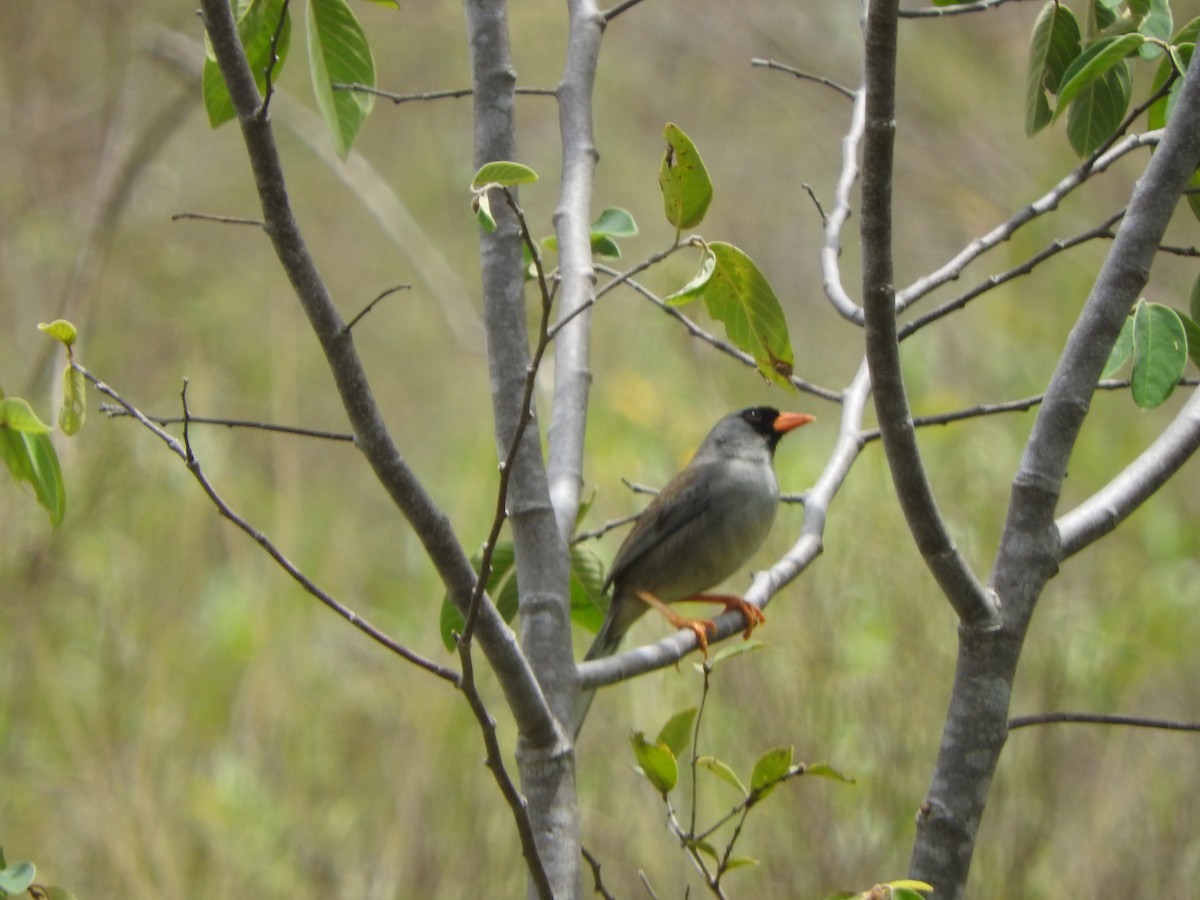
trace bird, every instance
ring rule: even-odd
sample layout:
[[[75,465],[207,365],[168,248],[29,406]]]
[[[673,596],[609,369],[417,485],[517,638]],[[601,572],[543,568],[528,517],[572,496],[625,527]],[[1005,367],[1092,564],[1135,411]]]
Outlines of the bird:
[[[814,421],[813,415],[780,411],[769,406],[756,406],[730,413],[716,423],[685,468],[672,478],[642,513],[618,550],[605,580],[603,590],[612,589],[612,599],[602,625],[584,659],[593,660],[613,654],[631,625],[651,606],[660,611],[674,627],[692,630],[702,651],[707,655],[708,634],[717,630],[713,620],[688,618],[673,612],[667,604],[686,600],[714,602],[741,611],[747,620],[746,637],[766,618],[760,609],[739,597],[702,593],[732,575],[763,543],[773,522],[779,502],[779,489],[773,466],[775,448],[786,433]],[[576,734],[589,705],[592,692],[585,692],[576,706]]]

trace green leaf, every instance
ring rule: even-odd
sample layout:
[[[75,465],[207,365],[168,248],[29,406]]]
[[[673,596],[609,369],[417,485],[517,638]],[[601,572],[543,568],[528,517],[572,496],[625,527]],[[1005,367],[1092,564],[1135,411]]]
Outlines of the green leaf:
[[[1164,43],[1170,41],[1173,27],[1173,18],[1168,0],[1151,0],[1150,9],[1142,19],[1138,26],[1138,32],[1148,39],[1155,39]],[[1163,51],[1162,46],[1152,40],[1148,40],[1138,48],[1141,57],[1148,60],[1159,57]]]
[[[675,298],[688,294],[702,297],[709,315],[725,325],[726,335],[735,346],[753,356],[763,376],[785,387],[791,387],[789,380],[793,370],[793,354],[785,318],[780,304],[769,282],[749,257],[737,247],[723,242],[713,242],[707,246],[712,256],[712,270],[702,282],[700,275]],[[707,267],[707,261],[702,267],[701,276]]]
[[[678,779],[678,768],[676,757],[666,745],[660,742],[651,743],[646,740],[642,732],[634,732],[631,736],[631,744],[636,761],[642,772],[659,793],[664,796],[674,788]]]
[[[684,287],[664,299],[669,305],[682,305],[695,299],[701,295],[711,280],[716,267],[716,257],[710,247],[706,247],[702,255],[700,267],[697,273]]]
[[[1071,61],[1078,56],[1080,49],[1080,30],[1075,15],[1065,6],[1049,1],[1039,14],[1031,36],[1029,62],[1027,67],[1025,132],[1027,136],[1033,136],[1050,122],[1053,115],[1047,97],[1047,92],[1057,93],[1064,72]]]
[[[47,510],[52,526],[60,526],[65,514],[65,488],[61,470],[55,449],[48,434],[39,432],[23,432],[0,424],[0,452],[15,480],[28,482],[33,486],[38,502]],[[7,399],[0,402],[0,406],[9,403]]]
[[[619,245],[610,237],[606,235],[592,235],[590,240],[591,248],[593,254],[613,259],[619,259],[621,256]]]
[[[1140,300],[1135,310],[1133,334],[1134,358],[1131,389],[1134,401],[1142,408],[1154,408],[1166,400],[1174,390],[1182,374],[1187,358],[1186,334],[1177,313],[1169,307]]]
[[[1128,67],[1123,65],[1125,59],[1146,41],[1141,34],[1134,33],[1101,39],[1088,46],[1081,54],[1074,59],[1063,74],[1054,115],[1055,119],[1088,87],[1119,67],[1123,67],[1128,79]]]
[[[82,372],[69,363],[64,371],[63,382],[63,400],[58,419],[59,427],[68,437],[77,434],[84,424],[86,413],[86,380]]]
[[[570,591],[571,620],[594,634],[602,625],[608,606],[608,600],[602,590],[605,573],[604,563],[591,551],[577,545],[571,549]]]
[[[490,210],[490,202],[489,195],[485,192],[481,192],[473,197],[472,203],[478,224],[485,231],[489,233],[495,233],[497,226],[496,222]]]
[[[317,104],[332,138],[337,154],[344,160],[355,137],[373,106],[374,95],[360,91],[334,89],[333,84],[360,84],[369,87],[375,87],[375,68],[372,54],[361,26],[344,0],[308,0],[307,41],[312,81]]]
[[[926,892],[933,891],[934,887],[926,882],[910,879],[902,879],[888,882],[887,885],[895,889],[907,891],[922,891]]]
[[[708,755],[697,758],[698,766],[714,774],[720,779],[738,790],[742,796],[746,796],[749,792],[731,767],[714,756]]]
[[[272,42],[275,41],[274,51],[276,55],[272,77],[273,82],[277,81],[290,45],[291,19],[289,12],[280,27],[280,16],[284,14],[283,0],[237,0],[234,12],[240,39],[260,93],[266,91],[266,70],[272,63]],[[202,96],[210,124],[214,128],[235,117],[233,103],[206,36],[206,54],[202,72]]]
[[[766,642],[760,639],[747,639],[739,642],[728,644],[715,653],[708,662],[710,668],[729,659],[743,654],[761,649],[767,646]]]
[[[826,763],[814,763],[805,766],[805,775],[812,776],[822,777],[852,785],[856,783],[854,779],[835,769]]]
[[[1067,136],[1072,147],[1081,158],[1091,154],[1113,135],[1123,119],[1128,108],[1131,96],[1132,78],[1128,63],[1121,59],[1117,65],[1083,88],[1070,106],[1067,125]]]
[[[669,123],[664,127],[664,137],[668,145],[660,167],[659,182],[664,204],[664,212],[669,223],[679,230],[696,227],[703,219],[713,195],[713,186],[697,148],[688,136],[676,125]]]
[[[24,893],[32,883],[36,873],[34,864],[25,860],[14,864],[0,871],[0,889],[11,894]]]
[[[698,711],[697,707],[690,707],[675,714],[664,724],[657,737],[657,742],[663,744],[669,748],[676,757],[682,756],[691,739],[693,727]]]
[[[735,856],[728,859],[724,865],[724,871],[730,871],[737,868],[751,866],[759,865],[759,860],[751,857],[741,856]]]
[[[52,431],[51,427],[40,420],[27,401],[14,397],[7,397],[0,401],[0,427],[17,432],[36,434],[44,434]]]
[[[491,560],[491,570],[486,587],[487,593],[496,604],[498,610],[506,622],[511,622],[518,612],[519,594],[515,565],[515,550],[512,543],[501,541],[495,546]],[[445,647],[450,651],[454,651],[456,644],[455,634],[461,634],[465,622],[464,617],[450,601],[448,595],[444,595],[439,618],[439,629]],[[477,574],[482,562],[482,550],[472,556],[471,563]]]
[[[716,862],[720,862],[720,857],[716,850],[711,843],[698,839],[693,838],[683,842],[683,846],[696,849],[703,853]]]
[[[1133,317],[1127,317],[1124,323],[1100,377],[1102,380],[1112,377],[1126,363],[1133,353]]]
[[[623,208],[612,207],[605,209],[591,226],[591,231],[593,235],[601,234],[613,237],[632,237],[637,235],[639,231],[632,214]]]
[[[1157,94],[1158,90],[1177,72],[1186,72],[1195,48],[1195,33],[1188,43],[1178,43],[1171,47],[1171,53],[1159,63],[1150,86],[1151,94]],[[1176,77],[1165,97],[1160,97],[1150,105],[1150,109],[1146,110],[1146,126],[1152,128],[1164,128],[1170,119],[1183,86],[1183,79]],[[1200,30],[1200,19],[1193,19],[1183,29]]]
[[[892,900],[925,900],[920,894],[913,890],[903,887],[897,887],[893,885]],[[927,886],[922,890],[933,891],[933,886]]]
[[[1179,313],[1180,321],[1184,328],[1187,344],[1188,357],[1200,368],[1200,325],[1191,317]]]
[[[767,751],[759,757],[753,768],[751,778],[751,790],[759,793],[760,797],[765,797],[781,779],[786,775],[792,764],[793,754],[793,748],[789,746],[776,748]]]
[[[476,173],[471,183],[472,190],[479,191],[486,185],[496,185],[509,187],[527,183],[533,183],[539,180],[537,173],[530,168],[519,163],[508,161],[495,161],[483,165]]]
[[[77,330],[72,323],[64,319],[59,319],[49,323],[39,323],[38,327],[41,331],[58,340],[66,346],[71,347],[77,340]]]

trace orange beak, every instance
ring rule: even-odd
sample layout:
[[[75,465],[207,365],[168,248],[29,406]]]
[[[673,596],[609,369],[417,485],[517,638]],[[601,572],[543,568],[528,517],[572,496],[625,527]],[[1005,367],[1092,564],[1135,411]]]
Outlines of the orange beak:
[[[809,423],[815,420],[814,416],[801,413],[783,412],[778,415],[773,424],[773,429],[777,432],[782,434]]]

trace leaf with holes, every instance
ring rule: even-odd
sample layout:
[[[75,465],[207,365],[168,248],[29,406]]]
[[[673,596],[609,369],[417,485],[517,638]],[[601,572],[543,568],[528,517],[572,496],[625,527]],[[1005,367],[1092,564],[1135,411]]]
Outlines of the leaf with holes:
[[[660,168],[659,181],[664,203],[664,212],[668,222],[678,230],[695,227],[702,221],[713,196],[713,186],[698,150],[690,138],[676,125],[668,123],[663,130],[667,146]]]

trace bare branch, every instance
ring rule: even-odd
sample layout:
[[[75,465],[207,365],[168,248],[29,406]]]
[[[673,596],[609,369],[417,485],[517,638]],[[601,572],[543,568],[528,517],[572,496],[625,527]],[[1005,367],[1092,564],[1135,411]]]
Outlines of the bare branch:
[[[1115,725],[1192,732],[1200,731],[1200,723],[1189,723],[1153,718],[1119,715],[1064,712],[1052,712],[1009,718],[1008,727],[1009,732],[1020,728],[1038,725],[1062,723]]]
[[[854,185],[858,178],[858,149],[863,136],[866,118],[866,103],[865,88],[856,92],[849,126],[842,140],[842,165],[836,185],[832,205],[828,216],[824,217],[824,240],[820,255],[824,292],[836,311],[848,321],[861,326],[864,322],[863,309],[849,295],[845,288],[840,268],[841,234],[851,214],[851,198]]]
[[[389,296],[402,290],[412,289],[410,284],[400,284],[386,289],[379,294],[344,326],[347,332],[354,328],[362,318],[372,311],[377,304]]]
[[[866,349],[874,389],[875,407],[895,490],[913,538],[933,575],[965,627],[987,629],[999,621],[994,597],[978,580],[955,545],[938,508],[919,451],[902,373],[896,327],[896,306],[893,282],[891,194],[895,123],[896,2],[872,2],[868,9],[866,29],[866,122],[863,151],[862,217],[863,277]]]
[[[759,67],[784,72],[792,75],[801,80],[809,80],[830,88],[847,98],[852,100],[856,97],[856,92],[826,77],[802,71],[790,66],[771,59],[751,58],[752,67]]]
[[[171,217],[171,221],[192,220],[199,220],[224,224],[247,225],[265,227],[265,221],[260,219],[191,212],[175,213]]]
[[[1062,558],[1068,558],[1108,533],[1138,508],[1164,484],[1200,449],[1200,393],[1193,393],[1174,419],[1145,451],[1102,489],[1065,515],[1061,516],[1056,523],[1062,542]]]
[[[391,102],[396,105],[409,102],[428,101],[443,99],[456,99],[474,96],[473,88],[448,89],[408,94],[399,94],[360,83],[345,83],[335,82],[330,86],[335,90],[347,91],[368,94]],[[516,87],[513,92],[520,95],[553,97],[557,94],[554,88],[526,88]]]
[[[146,420],[162,426],[186,423],[221,426],[232,429],[237,428],[253,429],[332,441],[353,443],[356,439],[353,434],[277,424],[251,420],[198,416],[189,414],[186,420],[182,417],[156,416],[145,415]],[[125,407],[107,404],[102,404],[98,410],[112,419],[131,415]]]
[[[88,370],[72,361],[71,366],[76,370],[101,393],[111,399],[129,416],[133,418],[162,441],[170,451],[183,460],[190,473],[213,503],[219,513],[251,538],[295,581],[309,594],[373,640],[407,661],[454,685],[459,686],[459,674],[412,651],[327,593],[308,577],[262,532],[235,511],[220,495],[204,473],[201,464],[192,452],[186,429],[191,419],[186,410],[186,393],[184,415],[181,419],[185,427],[183,442],[178,440]]]
[[[974,2],[940,7],[928,7],[910,10],[899,10],[899,17],[915,19],[928,18],[940,18],[950,16],[989,11],[1010,2],[1022,2],[1022,0],[978,0]]]
[[[605,23],[593,0],[569,0],[567,53],[558,89],[559,125],[562,147],[562,173],[558,202],[553,218],[557,241],[559,266],[559,320],[555,327],[555,356],[552,413],[548,432],[547,469],[550,497],[560,532],[568,541],[575,527],[583,484],[584,442],[592,374],[590,368],[591,309],[595,298],[595,282],[590,235],[591,205],[597,159],[592,118],[594,83]]]

